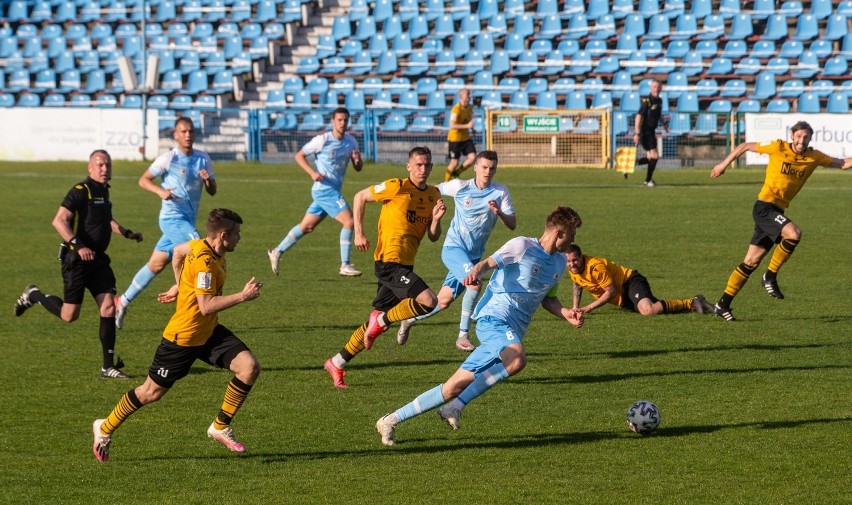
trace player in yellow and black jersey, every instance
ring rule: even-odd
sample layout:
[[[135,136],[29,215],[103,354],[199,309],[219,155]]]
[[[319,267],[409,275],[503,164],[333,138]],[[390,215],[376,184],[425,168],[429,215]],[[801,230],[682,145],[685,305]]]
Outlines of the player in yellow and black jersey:
[[[245,452],[245,447],[235,437],[230,426],[232,419],[246,399],[260,373],[260,365],[247,345],[218,321],[218,312],[259,297],[262,284],[252,277],[240,292],[227,295],[223,294],[226,270],[224,255],[233,251],[240,240],[241,217],[237,213],[227,209],[214,209],[208,214],[206,238],[193,240],[176,246],[173,255],[176,284],[157,298],[164,303],[177,302],[176,310],[165,330],[144,383],[126,393],[106,418],[95,420],[93,424],[93,452],[100,462],[108,461],[112,433],[131,415],[145,405],[156,401],[166,394],[177,381],[188,375],[194,362],[200,360],[212,366],[230,370],[234,375],[227,387],[221,409],[207,430],[207,436],[225,445],[230,451]]]
[[[474,125],[473,120],[473,106],[471,102],[470,90],[466,88],[461,88],[458,93],[459,100],[452,108],[450,112],[449,129],[447,138],[449,150],[448,154],[449,160],[445,175],[445,182],[457,177],[464,171],[474,164],[476,157],[476,148],[471,136],[471,131]]]
[[[685,299],[658,299],[652,293],[648,280],[635,269],[622,266],[605,258],[583,255],[579,246],[573,244],[568,247],[566,254],[566,267],[573,284],[573,310],[586,314],[608,303],[646,316],[687,312],[703,313],[712,311],[712,306],[708,304],[701,294]],[[580,303],[583,289],[592,294],[594,301],[582,307]]]
[[[390,179],[362,190],[354,196],[355,246],[359,251],[368,251],[370,243],[363,230],[364,215],[367,202],[382,202],[382,208],[378,223],[378,236],[374,257],[378,288],[369,319],[354,331],[341,351],[325,362],[325,368],[332,377],[336,388],[345,388],[344,366],[362,351],[371,348],[374,340],[392,323],[430,313],[437,304],[437,296],[413,270],[414,261],[420,242],[425,234],[434,242],[440,239],[441,231],[441,220],[446,210],[437,188],[426,183],[433,167],[431,151],[426,147],[415,147],[410,151],[406,167],[409,173],[407,179]]]
[[[801,231],[785,214],[785,210],[813,172],[818,166],[845,169],[852,168],[852,158],[840,159],[829,156],[809,146],[814,130],[807,122],[799,121],[791,127],[791,141],[778,140],[760,143],[750,142],[740,144],[719,164],[712,169],[710,176],[715,179],[724,174],[728,166],[746,152],[752,152],[769,155],[765,180],[753,209],[754,233],[744,260],[731,274],[723,294],[714,308],[716,314],[728,321],[735,321],[731,309],[731,302],[772,247],[777,244],[767,270],[762,277],[762,283],[768,294],[777,299],[785,298],[778,286],[776,277],[779,269],[789,258],[800,241]]]

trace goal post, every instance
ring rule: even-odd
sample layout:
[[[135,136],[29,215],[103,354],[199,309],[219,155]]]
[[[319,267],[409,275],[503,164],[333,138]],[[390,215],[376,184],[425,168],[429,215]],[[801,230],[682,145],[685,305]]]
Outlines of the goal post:
[[[606,109],[578,110],[489,110],[485,114],[486,148],[498,152],[501,166],[556,168],[575,167],[607,168],[611,160],[611,142],[610,111]]]

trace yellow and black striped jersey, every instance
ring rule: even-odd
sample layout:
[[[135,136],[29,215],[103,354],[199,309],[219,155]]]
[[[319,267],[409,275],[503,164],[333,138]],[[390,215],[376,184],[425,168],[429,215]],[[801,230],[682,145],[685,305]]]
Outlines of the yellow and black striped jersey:
[[[758,199],[775,205],[781,208],[787,208],[790,202],[794,198],[817,167],[831,165],[833,158],[819,151],[809,147],[803,154],[795,153],[790,142],[779,140],[757,144],[757,153],[770,155],[766,171],[765,181],[758,195]]]
[[[416,187],[409,179],[390,179],[369,188],[374,199],[383,204],[378,223],[378,238],[374,255],[375,261],[392,262],[410,266],[413,265],[417,250],[422,239],[431,224],[433,208],[440,198],[440,193],[436,187],[429,185],[423,190]]]
[[[218,313],[206,315],[201,313],[197,299],[197,295],[222,295],[226,274],[226,265],[225,258],[216,254],[204,238],[190,241],[190,252],[184,259],[179,284],[179,288],[175,311],[163,333],[164,338],[180,346],[191,347],[204,345],[218,323]]]

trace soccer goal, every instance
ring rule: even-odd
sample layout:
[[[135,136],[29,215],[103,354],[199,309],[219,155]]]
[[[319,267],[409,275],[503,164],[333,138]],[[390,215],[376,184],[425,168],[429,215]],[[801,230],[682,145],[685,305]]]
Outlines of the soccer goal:
[[[564,168],[577,167],[608,168],[611,155],[611,134],[609,109],[594,110],[488,110],[486,116],[486,148],[498,152],[501,166]]]

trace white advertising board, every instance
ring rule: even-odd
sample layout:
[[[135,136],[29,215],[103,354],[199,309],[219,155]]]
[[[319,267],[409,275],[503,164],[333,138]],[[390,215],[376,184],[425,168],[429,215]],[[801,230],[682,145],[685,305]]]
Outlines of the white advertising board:
[[[0,108],[0,159],[10,161],[88,160],[90,153],[97,149],[106,149],[114,160],[142,160],[142,112],[138,109],[50,108]],[[158,114],[157,110],[149,109],[147,115],[147,139],[145,143],[145,158],[153,159],[159,154]]]
[[[837,158],[852,157],[852,114],[796,114],[746,113],[745,118],[745,142],[764,142],[779,139],[790,141],[789,129],[798,121],[805,121],[813,127],[814,133],[810,146],[830,156]],[[746,156],[746,164],[751,165],[767,165],[769,156],[748,152]]]

